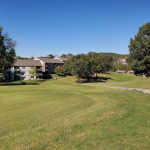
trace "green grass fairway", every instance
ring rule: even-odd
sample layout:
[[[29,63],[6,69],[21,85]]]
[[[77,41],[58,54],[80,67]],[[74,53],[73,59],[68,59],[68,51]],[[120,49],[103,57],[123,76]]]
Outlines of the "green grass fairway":
[[[104,77],[108,77],[113,79],[107,81],[104,85],[108,85],[106,84],[111,85],[120,86],[132,88],[139,88],[150,89],[150,78],[145,78],[138,76],[136,76],[132,74],[124,74],[113,73],[109,74],[100,74],[100,76]]]
[[[135,91],[127,91],[108,89],[101,86],[91,86],[76,83],[74,77],[66,77],[58,79],[42,82],[38,85],[0,86],[0,150],[146,150],[150,149],[150,95]],[[139,78],[131,75],[123,76],[113,74],[112,76],[113,80],[106,83],[97,83],[100,84],[106,84],[123,85],[130,86],[126,83],[134,83],[134,86],[138,85],[138,81],[141,83],[141,87],[146,88],[150,87],[150,81],[148,78],[143,84]]]

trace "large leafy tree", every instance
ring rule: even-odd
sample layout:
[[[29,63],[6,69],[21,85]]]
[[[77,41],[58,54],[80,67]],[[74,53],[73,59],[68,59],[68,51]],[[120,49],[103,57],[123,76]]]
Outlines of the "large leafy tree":
[[[97,73],[104,73],[108,71],[112,68],[113,62],[113,58],[110,56],[105,55],[101,55],[95,59],[96,65]]]
[[[1,26],[0,29],[0,73],[1,75],[0,76],[3,78],[0,80],[6,80],[8,79],[8,75],[9,69],[13,66],[15,59],[16,54],[15,51],[15,42],[10,38],[9,37],[6,33],[3,32],[3,28]]]
[[[73,71],[74,73],[77,77],[78,79],[82,78],[80,79],[87,79],[85,80],[89,81],[91,77],[92,77],[94,73],[92,67],[92,63],[89,61],[87,61],[83,59],[80,59],[75,61]]]
[[[94,76],[95,74],[97,78],[97,73],[106,72],[110,70],[112,68],[113,60],[111,56],[103,55],[93,52],[91,52],[87,54],[79,54],[70,59],[66,62],[65,61],[64,69],[64,73],[69,74],[75,75],[78,79],[86,79],[84,80],[89,81],[94,78]]]
[[[150,76],[150,23],[147,23],[145,24],[141,27],[140,27],[139,31],[135,37],[131,39],[129,47],[130,57],[130,59],[131,65],[135,73],[135,74],[139,75],[143,75]]]

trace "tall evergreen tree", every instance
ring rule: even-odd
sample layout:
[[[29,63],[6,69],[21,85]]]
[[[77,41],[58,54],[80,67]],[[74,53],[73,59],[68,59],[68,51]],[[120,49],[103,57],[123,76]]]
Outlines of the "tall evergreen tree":
[[[135,73],[135,74],[142,75],[150,76],[150,23],[147,23],[145,24],[141,27],[140,27],[139,31],[135,37],[131,39],[129,47],[130,57],[131,65]]]
[[[13,66],[15,59],[16,54],[15,51],[15,43],[11,38],[10,39],[8,35],[3,32],[3,29],[4,28],[0,27],[0,73],[2,78],[0,80],[7,80],[8,78],[8,73],[9,69]]]

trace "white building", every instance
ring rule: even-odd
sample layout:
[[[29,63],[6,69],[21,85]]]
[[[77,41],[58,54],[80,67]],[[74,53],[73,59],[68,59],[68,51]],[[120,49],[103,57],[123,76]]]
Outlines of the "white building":
[[[59,59],[51,59],[47,57],[40,57],[38,58],[33,59],[35,60],[27,59],[21,59],[16,61],[14,65],[11,69],[11,80],[17,80],[21,79],[24,80],[32,80],[38,78],[45,78],[51,74],[54,73],[54,69],[58,66],[62,66],[64,64],[63,60]],[[36,75],[34,77],[31,73],[31,68],[33,71],[33,67],[36,71]]]
[[[124,64],[122,65],[127,65],[128,63],[127,64],[127,59],[123,58],[119,58],[117,61],[117,63]]]
[[[17,60],[14,65],[15,66],[11,68],[11,75],[12,73],[11,78],[11,80],[18,80],[20,78],[24,80],[29,80],[36,79],[36,76],[32,77],[34,76],[30,73],[31,69],[35,68],[36,69],[36,73],[42,73],[41,66],[42,68],[42,63],[41,65],[40,61],[32,60],[28,60],[29,59],[25,60]]]

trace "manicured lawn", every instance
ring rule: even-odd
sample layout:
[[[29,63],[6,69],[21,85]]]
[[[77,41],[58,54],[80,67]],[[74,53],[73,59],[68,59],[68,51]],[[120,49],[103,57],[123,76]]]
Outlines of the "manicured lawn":
[[[0,150],[53,150],[57,149],[66,150],[91,150],[95,149],[100,150],[120,150],[124,149],[139,150],[146,150],[150,148],[150,95],[135,91],[125,91],[109,89],[99,86],[91,86],[76,83],[74,77],[67,77],[43,82],[38,85],[32,85],[4,86],[0,86]],[[97,83],[100,84],[110,84],[123,85],[123,83],[128,86],[130,86],[126,83],[132,82],[135,87],[139,81],[140,83],[139,77],[129,76],[120,76],[113,74],[112,77],[114,80],[103,83]],[[148,88],[150,81],[149,79],[141,84],[142,87]]]
[[[126,87],[141,88],[150,89],[150,78],[145,78],[138,76],[136,76],[132,74],[124,74],[113,73],[109,74],[100,74],[100,76],[105,77],[109,77],[113,79],[107,81],[104,85],[110,85],[121,86]]]

